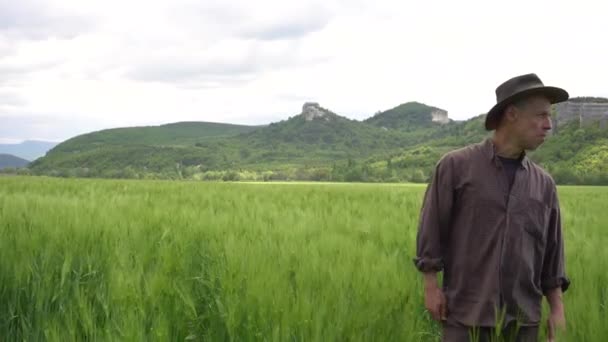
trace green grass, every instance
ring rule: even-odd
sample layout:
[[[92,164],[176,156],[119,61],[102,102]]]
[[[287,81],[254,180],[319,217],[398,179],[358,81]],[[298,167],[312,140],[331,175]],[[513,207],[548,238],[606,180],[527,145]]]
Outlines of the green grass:
[[[182,340],[245,341],[439,341],[439,328],[424,313],[421,280],[412,263],[419,209],[424,186],[356,184],[262,184],[80,180],[15,177],[0,177],[0,340],[59,341],[96,340],[107,341]],[[569,335],[567,341],[601,341],[608,333],[605,322],[608,297],[608,238],[608,187],[564,187],[560,189],[566,240],[568,272],[573,282],[565,297]]]

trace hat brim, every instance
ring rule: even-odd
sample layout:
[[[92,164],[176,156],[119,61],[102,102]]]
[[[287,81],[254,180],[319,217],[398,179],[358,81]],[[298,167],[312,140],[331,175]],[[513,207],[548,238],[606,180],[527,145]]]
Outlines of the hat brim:
[[[547,97],[551,104],[559,103],[568,100],[569,96],[568,92],[563,89],[555,87],[545,86],[543,87],[531,88],[515,94],[498,103],[487,113],[485,123],[485,128],[489,131],[497,128],[504,110],[507,106],[517,101],[530,96],[539,95]]]

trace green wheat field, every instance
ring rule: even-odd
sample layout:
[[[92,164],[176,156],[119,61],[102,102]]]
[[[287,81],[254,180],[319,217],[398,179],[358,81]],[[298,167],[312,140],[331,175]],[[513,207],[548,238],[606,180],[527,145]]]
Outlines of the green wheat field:
[[[262,184],[59,179],[31,177],[0,177],[0,341],[389,341],[438,341],[440,329],[423,309],[422,281],[413,264],[418,215],[425,186],[413,185],[345,184]],[[559,192],[566,240],[567,270],[573,284],[565,295],[568,334],[559,341],[605,341],[608,336],[608,187],[560,187]]]

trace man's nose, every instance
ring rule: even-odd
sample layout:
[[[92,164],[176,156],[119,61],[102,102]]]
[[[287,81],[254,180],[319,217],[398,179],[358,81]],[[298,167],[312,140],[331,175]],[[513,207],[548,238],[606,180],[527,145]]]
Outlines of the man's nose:
[[[552,121],[550,116],[547,116],[543,122],[543,129],[546,131],[548,131],[552,129]]]

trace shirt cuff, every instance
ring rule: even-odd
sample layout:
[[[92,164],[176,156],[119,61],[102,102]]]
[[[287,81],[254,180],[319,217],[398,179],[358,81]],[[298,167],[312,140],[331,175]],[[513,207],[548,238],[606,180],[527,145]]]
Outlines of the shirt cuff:
[[[563,292],[564,292],[568,289],[570,285],[570,281],[567,277],[563,276],[558,276],[560,277],[554,277],[543,280],[541,286],[544,294],[546,294],[549,290],[554,289],[560,287],[562,291]]]
[[[442,271],[444,266],[441,258],[416,258],[413,260],[417,269],[422,272],[438,272]]]

